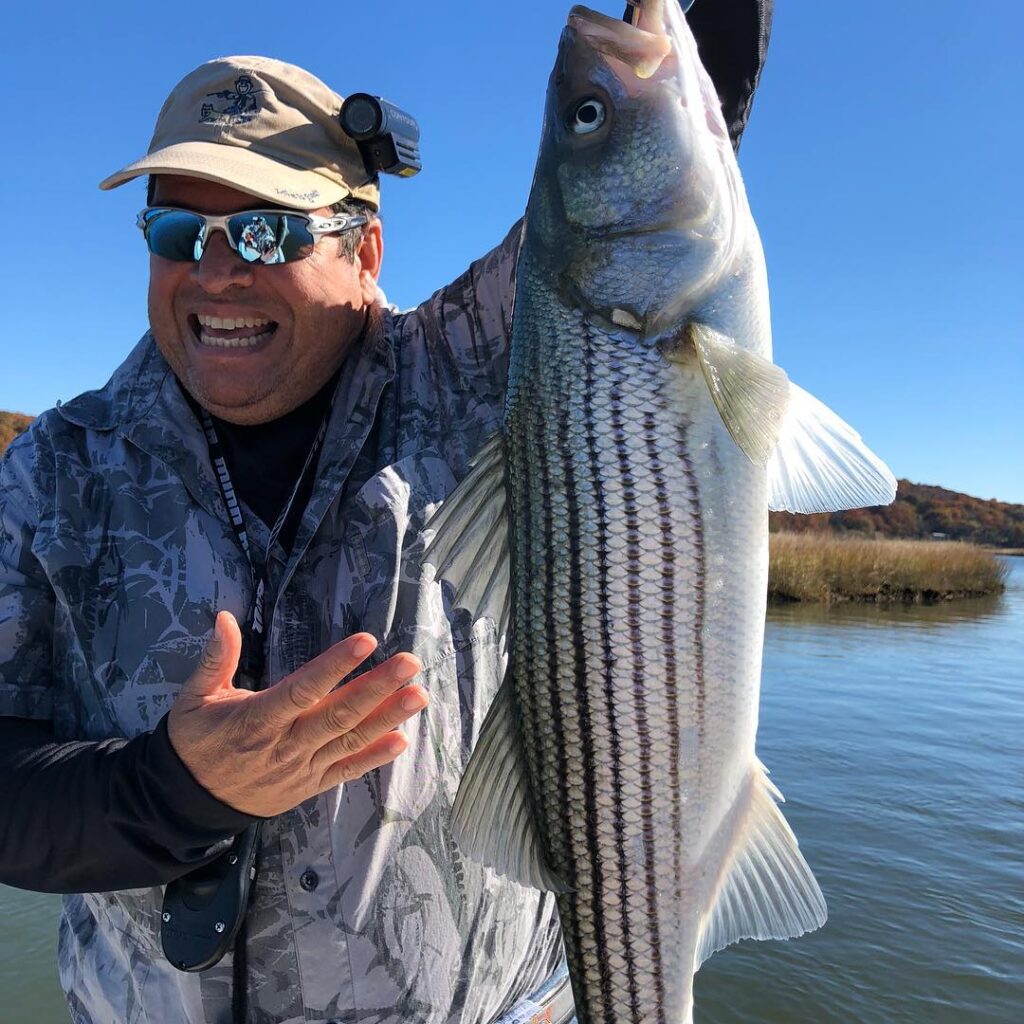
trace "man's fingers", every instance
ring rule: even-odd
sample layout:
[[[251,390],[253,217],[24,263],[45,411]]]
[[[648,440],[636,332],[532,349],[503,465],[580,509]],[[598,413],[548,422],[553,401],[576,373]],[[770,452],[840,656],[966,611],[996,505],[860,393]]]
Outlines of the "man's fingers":
[[[283,728],[321,701],[339,682],[371,654],[376,647],[376,640],[367,633],[358,633],[333,646],[261,694],[261,713],[273,727]]]
[[[186,697],[201,698],[209,697],[224,689],[231,689],[241,652],[241,634],[237,621],[230,612],[220,611],[216,617],[213,631],[201,654],[198,666],[182,687],[182,692]]]
[[[401,653],[347,683],[336,691],[324,697],[317,706],[307,711],[292,727],[293,739],[302,746],[317,748],[354,729],[384,701],[410,681],[422,669],[419,660],[411,654]]]
[[[312,759],[311,766],[315,775],[325,772],[332,765],[345,759],[357,756],[381,737],[390,732],[424,708],[428,702],[428,695],[422,687],[414,684],[387,698],[351,730],[347,731],[325,743]]]
[[[341,760],[330,767],[321,778],[320,792],[360,777],[370,771],[389,763],[405,751],[408,745],[408,739],[400,732],[388,732],[356,755]]]

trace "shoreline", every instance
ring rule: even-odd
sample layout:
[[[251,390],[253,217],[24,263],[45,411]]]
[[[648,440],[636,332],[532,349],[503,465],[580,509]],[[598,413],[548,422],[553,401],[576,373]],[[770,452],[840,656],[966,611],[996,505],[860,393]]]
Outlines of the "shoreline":
[[[872,539],[829,533],[777,532],[769,535],[770,550],[768,596],[769,605],[804,603],[857,603],[883,605],[914,604],[926,605],[991,596],[1005,591],[1006,565],[998,561],[997,554],[1015,553],[1004,549],[991,550],[960,542],[916,540]]]

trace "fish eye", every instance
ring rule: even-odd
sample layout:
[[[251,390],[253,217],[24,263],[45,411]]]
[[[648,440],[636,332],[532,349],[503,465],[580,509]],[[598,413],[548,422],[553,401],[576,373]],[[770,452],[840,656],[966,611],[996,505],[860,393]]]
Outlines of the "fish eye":
[[[604,123],[606,115],[604,102],[591,96],[577,104],[570,116],[570,129],[577,134],[587,134],[596,131]]]

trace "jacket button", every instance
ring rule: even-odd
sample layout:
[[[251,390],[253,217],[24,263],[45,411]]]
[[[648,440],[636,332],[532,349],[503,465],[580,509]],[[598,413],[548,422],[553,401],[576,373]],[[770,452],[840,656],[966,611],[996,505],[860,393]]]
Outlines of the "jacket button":
[[[316,889],[319,883],[319,878],[316,872],[312,869],[306,869],[300,877],[300,885],[305,891],[310,892]]]

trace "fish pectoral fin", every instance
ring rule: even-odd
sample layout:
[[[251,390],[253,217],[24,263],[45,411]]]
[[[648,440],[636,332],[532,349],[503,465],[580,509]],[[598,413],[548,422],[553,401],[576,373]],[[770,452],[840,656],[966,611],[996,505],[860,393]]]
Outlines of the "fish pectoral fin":
[[[732,437],[754,464],[761,466],[766,464],[776,444],[789,405],[790,385],[786,373],[772,362],[738,346],[728,337],[703,324],[689,323],[686,329],[686,339],[695,349],[700,367],[716,407]]]
[[[686,327],[686,340],[693,345],[701,370],[719,414],[734,440],[754,464],[767,467],[769,509],[799,513],[827,512],[892,503],[896,495],[896,480],[885,464],[864,443],[859,434],[829,408],[789,380],[785,372],[770,361],[735,345],[730,339],[705,325],[692,323]]]
[[[548,865],[536,825],[527,781],[510,675],[507,673],[489,710],[454,801],[451,819],[451,830],[456,843],[468,857],[522,884],[536,889],[566,892],[570,890]]]
[[[455,588],[454,605],[469,610],[474,619],[490,617],[497,623],[500,637],[507,634],[509,618],[509,559],[503,443],[499,433],[486,442],[474,458],[470,472],[427,523],[425,528],[436,532],[424,551],[423,561],[434,568],[434,578],[447,580]]]
[[[797,840],[776,803],[782,796],[768,778],[763,766],[756,759],[748,791],[734,810],[728,835],[721,837],[732,853],[725,860],[709,909],[703,920],[694,961],[695,969],[714,952],[743,938],[764,939],[792,938],[821,927],[827,916],[825,902],[817,882],[799,850]]]
[[[770,510],[803,513],[828,512],[861,507],[890,504],[896,497],[896,479],[883,461],[866,446],[858,433],[830,409],[801,388],[791,383],[789,407],[768,465],[768,495]]]

